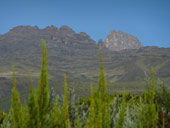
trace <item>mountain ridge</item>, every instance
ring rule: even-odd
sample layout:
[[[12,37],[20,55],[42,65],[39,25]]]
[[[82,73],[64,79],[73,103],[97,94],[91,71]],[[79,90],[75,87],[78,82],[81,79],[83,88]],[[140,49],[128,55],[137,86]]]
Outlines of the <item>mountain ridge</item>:
[[[24,28],[22,25],[21,30],[18,31],[19,27],[12,30],[7,33],[0,36],[0,101],[5,97],[10,96],[11,92],[12,84],[12,76],[11,69],[12,65],[15,65],[18,85],[17,86],[22,95],[27,94],[26,90],[28,90],[29,84],[29,75],[31,74],[33,77],[33,85],[36,86],[39,76],[41,61],[41,39],[46,40],[47,46],[48,55],[49,75],[49,79],[50,87],[53,87],[58,93],[62,93],[63,77],[64,73],[68,75],[69,87],[74,88],[76,92],[79,96],[85,96],[89,95],[89,85],[91,82],[95,86],[97,85],[99,64],[99,54],[98,45],[90,36],[83,32],[79,33],[75,33],[72,29],[66,27],[61,29],[62,33],[57,27],[53,26],[47,27],[43,29],[39,29],[38,27],[32,27],[28,26]],[[142,47],[138,49],[128,49],[117,51],[112,51],[103,46],[103,59],[109,90],[110,93],[122,91],[120,90],[125,87],[129,91],[136,93],[140,93],[146,88],[138,83],[142,83],[145,76],[145,72],[150,73],[151,66],[153,66],[155,70],[155,76],[169,82],[170,80],[170,73],[169,69],[170,63],[170,48],[146,47]],[[119,87],[117,83],[121,83]]]

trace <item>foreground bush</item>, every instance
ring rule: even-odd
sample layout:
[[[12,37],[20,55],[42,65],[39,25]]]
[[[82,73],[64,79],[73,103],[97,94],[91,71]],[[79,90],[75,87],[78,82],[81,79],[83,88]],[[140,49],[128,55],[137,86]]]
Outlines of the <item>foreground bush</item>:
[[[38,88],[32,88],[32,80],[30,76],[30,85],[29,92],[28,103],[22,104],[20,101],[20,96],[17,90],[16,85],[16,80],[15,69],[13,66],[13,86],[11,100],[11,108],[9,114],[3,113],[5,112],[0,113],[0,127],[3,128],[148,128],[169,127],[168,120],[169,122],[169,102],[170,94],[164,90],[160,90],[159,92],[155,92],[154,86],[155,84],[153,69],[152,70],[152,77],[148,91],[143,94],[138,96],[130,94],[126,94],[125,89],[123,94],[119,95],[115,95],[109,96],[106,92],[107,87],[105,77],[104,68],[102,60],[102,52],[100,46],[100,70],[99,74],[98,87],[96,92],[93,91],[93,87],[91,84],[91,94],[89,98],[80,100],[74,96],[73,90],[69,91],[68,90],[66,75],[64,77],[64,94],[63,98],[60,96],[54,96],[52,92],[49,93],[48,76],[47,54],[45,41],[42,41],[43,50],[42,57],[42,62],[40,78]]]

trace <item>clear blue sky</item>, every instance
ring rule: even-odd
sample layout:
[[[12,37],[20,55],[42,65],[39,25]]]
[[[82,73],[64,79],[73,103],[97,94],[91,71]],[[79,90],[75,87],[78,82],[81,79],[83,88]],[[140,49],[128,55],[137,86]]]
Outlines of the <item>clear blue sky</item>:
[[[170,47],[170,0],[0,0],[0,34],[3,34],[7,32],[12,28],[19,25],[36,25],[42,28],[50,25],[54,25],[58,27],[65,25],[69,26],[78,33],[83,31],[90,35],[93,40],[98,41],[98,39],[105,39],[110,30],[120,30],[127,33],[137,36],[140,41],[141,41],[142,45],[147,46],[153,45],[161,47]]]

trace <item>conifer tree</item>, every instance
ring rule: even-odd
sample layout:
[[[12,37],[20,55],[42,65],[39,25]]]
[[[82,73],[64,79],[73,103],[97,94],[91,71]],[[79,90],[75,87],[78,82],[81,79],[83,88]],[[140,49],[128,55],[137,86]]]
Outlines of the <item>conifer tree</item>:
[[[163,119],[162,128],[165,128],[165,121],[163,117]]]
[[[63,122],[64,120],[63,124],[63,128],[69,128],[70,126],[69,113],[68,98],[68,89],[66,75],[64,75],[64,94],[63,105],[62,110]]]
[[[33,91],[32,82],[32,78],[30,75],[30,86],[29,91],[28,104],[28,108],[29,116],[28,127],[33,128],[37,128],[38,126],[39,119],[38,114],[38,104],[35,99],[35,96]]]
[[[102,128],[103,124],[103,111],[102,110],[103,106],[103,102],[100,96],[100,94],[99,92],[99,97],[98,97],[94,100],[96,100],[96,107],[97,105],[96,110],[96,120],[95,127],[98,128]]]
[[[89,113],[89,117],[87,119],[86,128],[95,128],[95,102],[93,88],[91,84],[91,91],[90,104]]]
[[[61,117],[62,117],[61,114],[62,114],[61,111],[60,107],[58,103],[58,100],[57,97],[52,107],[51,114],[50,112],[49,124],[48,128],[61,128],[63,124]]]
[[[95,127],[100,128],[100,127],[103,128],[101,127],[109,128],[110,126],[110,106],[108,102],[106,100],[107,95],[106,94],[106,84],[104,68],[103,62],[102,51],[101,45],[99,46],[100,60],[99,77],[98,82],[98,86],[97,91],[94,98],[95,98],[95,112],[96,116],[95,114],[96,122]]]
[[[101,97],[105,97],[104,96],[106,93],[106,84],[105,75],[103,61],[102,52],[102,48],[100,44],[99,48],[100,58],[100,65],[99,72],[98,87],[97,92],[100,92],[101,93]]]
[[[20,125],[22,128],[28,128],[29,117],[28,106],[25,100],[25,103],[21,105],[21,119],[22,121]]]
[[[11,111],[12,125],[13,128],[22,128],[22,127],[21,123],[22,125],[21,112],[21,105],[19,93],[17,89],[16,88],[16,77],[15,68],[13,65],[13,86],[12,90],[11,103],[12,103],[11,106]]]
[[[144,94],[144,107],[143,105],[141,114],[137,115],[139,116],[138,123],[138,127],[152,128],[156,128],[157,126],[158,112],[156,108],[157,107],[155,103],[154,104],[155,91],[154,87],[155,85],[154,72],[153,68],[151,68],[151,72],[152,80],[151,78],[150,86],[148,92]]]
[[[110,128],[111,117],[110,112],[110,103],[105,100],[104,104],[103,102],[103,106],[102,110],[103,108],[102,112],[103,110],[103,116],[102,114],[103,118],[102,116],[103,124],[103,128]]]
[[[48,112],[49,102],[49,92],[48,77],[48,71],[47,56],[46,44],[45,40],[42,40],[42,60],[41,71],[39,83],[38,92],[38,101],[39,117],[39,127],[43,128],[46,127],[47,121],[47,117],[49,110]]]

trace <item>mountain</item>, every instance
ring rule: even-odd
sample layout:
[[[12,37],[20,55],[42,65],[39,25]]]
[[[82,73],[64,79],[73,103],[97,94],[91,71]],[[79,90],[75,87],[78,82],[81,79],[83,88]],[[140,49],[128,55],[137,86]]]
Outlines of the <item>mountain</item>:
[[[67,74],[69,88],[74,88],[77,95],[81,96],[85,96],[89,95],[89,86],[91,82],[96,88],[98,79],[99,59],[99,53],[98,46],[95,41],[91,39],[91,37],[84,32],[79,33],[75,33],[71,28],[67,26],[63,26],[59,28],[53,26],[49,26],[43,29],[41,29],[36,26],[17,26],[9,31],[9,32],[0,36],[0,108],[5,108],[10,101],[10,97],[12,85],[12,65],[15,65],[16,70],[17,82],[17,87],[21,94],[22,99],[28,95],[29,81],[29,75],[32,75],[33,81],[33,85],[36,86],[39,78],[40,73],[41,59],[41,40],[44,39],[47,43],[48,59],[49,79],[50,87],[54,89],[56,92],[61,94],[63,91],[63,78],[64,74]],[[115,51],[111,50],[103,45],[103,58],[107,82],[108,88],[108,93],[120,92],[124,87],[128,91],[135,93],[141,93],[145,88],[143,80],[144,80],[145,74],[144,72],[150,74],[150,69],[153,65],[155,72],[155,76],[158,77],[167,83],[170,82],[170,48],[147,47],[135,46],[131,49],[117,50]],[[129,43],[133,38],[135,42],[138,39],[127,35]],[[100,43],[105,44],[101,40]],[[124,33],[122,37],[125,38]],[[119,39],[124,40],[126,39]]]
[[[112,51],[118,51],[126,49],[138,49],[142,47],[142,46],[140,42],[137,38],[137,37],[130,35],[121,31],[115,32],[117,31],[112,30],[114,31],[110,31],[108,35],[104,41],[103,45],[107,48]]]
[[[29,82],[29,75],[31,74],[35,82],[39,77],[41,62],[41,41],[42,39],[46,40],[47,44],[48,55],[49,73],[49,80],[51,85],[55,88],[59,88],[57,92],[61,92],[63,87],[63,77],[64,73],[66,73],[71,84],[79,85],[79,81],[87,84],[88,78],[85,77],[91,77],[95,70],[97,76],[98,62],[98,46],[86,33],[82,32],[78,34],[73,31],[72,29],[67,26],[63,26],[59,29],[54,26],[49,26],[43,29],[39,29],[37,26],[31,27],[33,26],[17,26],[9,31],[9,32],[5,34],[0,36],[0,99],[6,96],[10,96],[12,85],[11,80],[12,74],[11,69],[12,65],[15,65],[17,78],[18,87],[20,91],[27,90]],[[36,81],[34,85],[37,85]],[[94,70],[95,66],[97,68]]]

